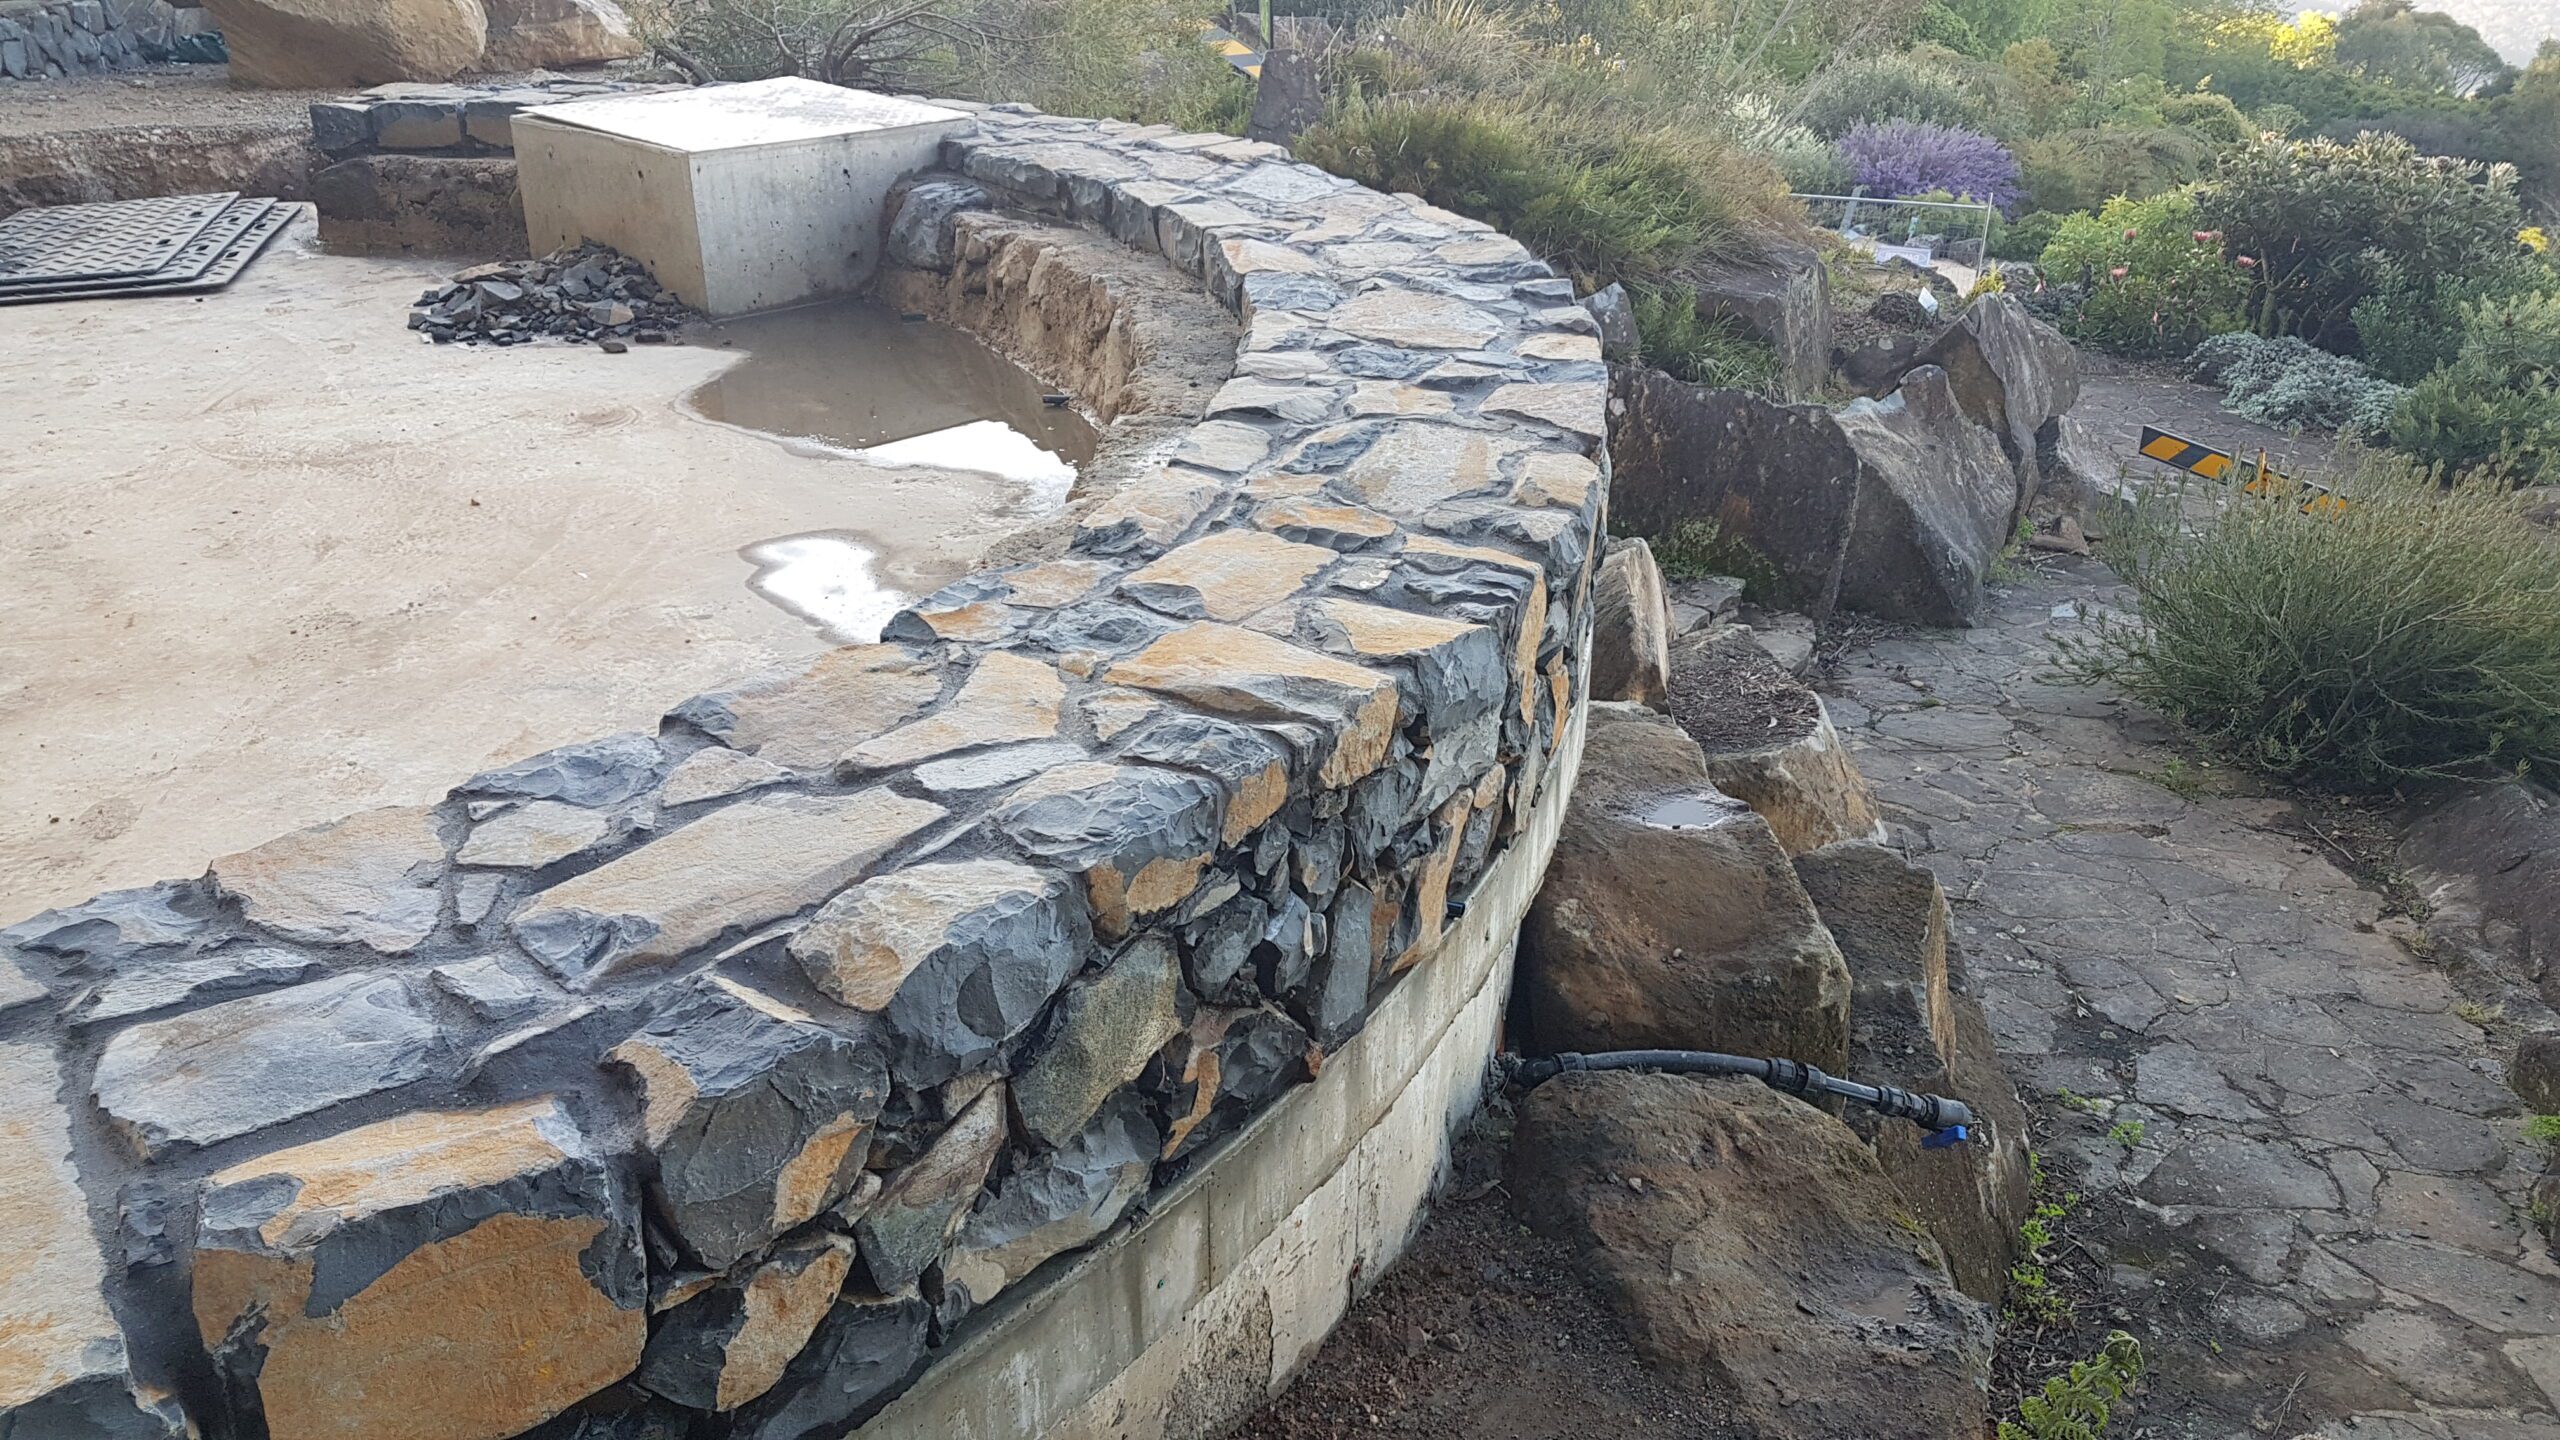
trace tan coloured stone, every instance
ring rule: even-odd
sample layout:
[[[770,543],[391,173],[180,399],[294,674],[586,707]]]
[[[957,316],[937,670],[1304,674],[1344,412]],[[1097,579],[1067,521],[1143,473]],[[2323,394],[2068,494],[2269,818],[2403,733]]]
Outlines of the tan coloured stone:
[[[593,65],[636,57],[645,52],[627,16],[613,0],[483,0],[488,15],[488,40],[480,69],[499,72]]]
[[[1557,508],[1579,512],[1588,502],[1591,489],[1601,481],[1599,466],[1584,456],[1561,451],[1540,451],[1531,453],[1521,463],[1511,502],[1524,506]]]
[[[1122,580],[1120,590],[1127,597],[1179,618],[1236,622],[1300,593],[1310,578],[1337,559],[1335,552],[1253,530],[1218,531],[1178,547]]]
[[[1347,408],[1353,417],[1396,416],[1444,416],[1454,413],[1454,398],[1450,392],[1400,382],[1382,381],[1364,381],[1355,385]]]
[[[1333,736],[1330,751],[1319,769],[1319,782],[1330,789],[1346,786],[1375,770],[1387,754],[1399,715],[1399,691],[1390,677],[1257,632],[1203,622],[1164,636],[1136,655],[1112,666],[1107,676],[1116,683],[1169,696],[1220,713],[1269,721],[1313,721]]]
[[[1240,376],[1226,382],[1211,399],[1206,412],[1211,418],[1241,414],[1266,414],[1298,424],[1314,424],[1330,416],[1341,392],[1337,388],[1269,380],[1250,376]]]
[[[1056,733],[1065,691],[1059,673],[1047,663],[1001,651],[985,653],[957,695],[934,713],[854,747],[843,759],[838,771],[845,776],[914,764],[963,748],[1052,738]]]
[[[1519,242],[1506,236],[1490,233],[1478,233],[1443,243],[1435,251],[1438,258],[1449,264],[1467,266],[1524,262],[1534,258]]]
[[[1579,334],[1547,333],[1526,338],[1515,345],[1515,353],[1530,358],[1563,361],[1600,361],[1603,357],[1602,343],[1597,336]]]
[[[998,1081],[967,1104],[921,1156],[888,1179],[877,1198],[856,1224],[855,1231],[866,1267],[877,1283],[895,1289],[914,1282],[951,1242],[984,1184],[1007,1139],[1006,1092]]]
[[[1269,272],[1299,274],[1316,273],[1323,268],[1321,262],[1295,248],[1251,238],[1225,238],[1220,243],[1227,270],[1238,276]]]
[[[1415,423],[1388,426],[1374,443],[1341,471],[1340,485],[1365,502],[1393,514],[1415,518],[1445,500],[1499,486],[1502,459],[1525,448],[1518,439],[1449,425]]]
[[[1009,590],[1009,598],[1015,605],[1054,609],[1089,595],[1107,572],[1107,567],[1097,562],[1073,559],[1057,559],[1002,573],[1002,578]]]
[[[602,812],[543,799],[497,815],[475,827],[454,858],[456,864],[502,868],[538,869],[589,849],[606,837],[610,818]]]
[[[1314,544],[1341,546],[1386,538],[1397,530],[1393,521],[1375,512],[1358,507],[1325,503],[1304,497],[1293,497],[1262,504],[1253,515],[1255,525],[1290,540]]]
[[[1510,383],[1499,388],[1483,403],[1482,414],[1516,416],[1558,428],[1597,443],[1607,434],[1606,388],[1594,382],[1568,382],[1564,383]]]
[[[529,951],[561,970],[585,963],[606,974],[629,965],[673,959],[735,929],[751,928],[817,903],[848,883],[896,845],[945,817],[942,807],[875,788],[840,797],[758,796],[733,804],[534,897],[513,919],[512,930]]]
[[[193,1309],[203,1343],[232,1383],[254,1386],[271,1440],[506,1440],[630,1372],[646,1339],[645,1296],[634,1218],[607,1170],[555,1098],[545,1096],[477,1112],[414,1112],[217,1171],[206,1187],[194,1264]]]
[[[0,1434],[35,1437],[177,1435],[177,1425],[146,1413],[127,1374],[125,1340],[104,1299],[105,1265],[87,1221],[87,1206],[72,1163],[69,1117],[54,1097],[61,1081],[49,1050],[31,1043],[0,1044],[0,1227],[9,1236],[7,1260],[0,1264]],[[92,1430],[84,1421],[107,1420],[114,1428]]]
[[[223,36],[234,85],[280,89],[343,89],[389,82],[446,80],[479,62],[487,42],[488,21],[482,0],[205,0],[204,7]]]
[[[829,1234],[816,1237],[805,1248],[761,1265],[743,1288],[741,1322],[724,1348],[712,1409],[729,1411],[769,1391],[827,1315],[850,1273],[856,1250],[850,1237]]]
[[[830,766],[854,746],[904,722],[940,695],[942,669],[898,645],[843,646],[823,653],[798,674],[748,685],[691,703],[677,713],[690,719],[700,710],[707,729],[734,748],[795,770]]]
[[[1333,310],[1326,319],[1331,327],[1367,339],[1409,348],[1461,350],[1480,349],[1500,335],[1503,324],[1490,314],[1453,298],[1399,289],[1378,289],[1361,294]]]
[[[1185,435],[1175,458],[1184,462],[1227,473],[1240,473],[1260,462],[1269,453],[1270,433],[1255,425],[1236,420],[1209,420],[1193,426]]]
[[[975,644],[986,644],[998,641],[1011,634],[1013,618],[1011,608],[999,602],[983,600],[955,606],[936,608],[917,607],[913,612],[933,633],[936,639]]]
[[[1055,882],[1041,871],[1010,861],[984,859],[913,866],[871,879],[842,893],[795,935],[789,947],[820,991],[847,1007],[873,1014],[888,1008],[913,971],[953,942],[958,922],[979,919],[1013,901],[1028,905],[1051,893]]]
[[[441,900],[435,884],[445,856],[429,808],[385,807],[294,833],[214,862],[210,872],[219,889],[238,900],[246,919],[286,937],[321,944],[359,943],[387,954],[405,953],[424,941],[437,924]]]
[[[1077,545],[1107,554],[1133,550],[1151,552],[1168,548],[1229,494],[1226,483],[1214,477],[1168,467],[1122,488],[1085,515],[1078,524]]]
[[[1191,895],[1206,864],[1226,797],[1214,781],[1153,766],[1088,763],[1064,766],[1030,780],[1008,795],[996,815],[997,824],[1037,858],[1067,866],[1083,874],[1095,929],[1109,939],[1127,934],[1135,917],[1167,909]]]
[[[766,759],[713,745],[695,753],[677,766],[661,785],[658,797],[661,805],[674,806],[696,803],[774,784],[789,778],[789,773]]]

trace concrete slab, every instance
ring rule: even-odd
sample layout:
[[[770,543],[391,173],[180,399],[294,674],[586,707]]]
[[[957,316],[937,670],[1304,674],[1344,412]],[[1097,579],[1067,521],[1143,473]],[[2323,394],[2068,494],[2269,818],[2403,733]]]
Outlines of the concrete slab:
[[[430,801],[460,776],[564,742],[653,723],[671,702],[823,646],[816,630],[749,589],[756,567],[742,549],[818,531],[869,547],[881,583],[917,595],[966,573],[984,541],[1023,522],[1026,486],[934,469],[879,468],[701,419],[683,399],[740,357],[719,347],[637,347],[617,357],[587,347],[435,348],[404,328],[407,306],[440,272],[423,262],[319,254],[303,230],[283,239],[228,291],[207,297],[101,301],[0,311],[0,573],[0,881],[0,923],[103,890],[198,873],[210,858],[373,805]]]
[[[933,165],[942,138],[971,124],[967,114],[919,102],[787,77],[747,84],[578,101],[529,109],[515,116],[513,133],[530,242],[537,253],[591,238],[648,262],[661,281],[690,304],[715,316],[732,316],[852,293],[870,278],[882,249],[882,209],[888,190],[901,176]]]

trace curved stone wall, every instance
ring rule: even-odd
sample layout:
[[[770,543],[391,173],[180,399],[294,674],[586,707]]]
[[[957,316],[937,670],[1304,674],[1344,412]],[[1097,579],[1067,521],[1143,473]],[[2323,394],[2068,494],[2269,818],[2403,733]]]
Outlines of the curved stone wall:
[[[1174,1216],[1218,1232],[1214,1269],[1233,1274],[1301,1199],[1264,1195],[1252,1220],[1213,1202],[1222,1168],[1331,1123],[1341,1147],[1305,1145],[1272,1184],[1330,1186],[1371,1135],[1434,1135],[1403,1097],[1468,1087],[1490,1041],[1502,958],[1569,774],[1600,506],[1606,373],[1570,287],[1509,239],[1408,198],[1371,194],[1247,141],[995,110],[943,157],[968,182],[916,186],[898,220],[910,258],[949,261],[954,210],[918,210],[919,194],[1060,216],[1163,256],[1240,316],[1237,368],[1164,462],[1081,515],[1060,554],[975,575],[901,614],[885,640],[680,704],[659,730],[574,745],[466,781],[437,806],[367,812],[215,862],[206,875],[54,911],[0,932],[0,1198],[21,1260],[0,1278],[0,1433],[70,1437],[219,1435],[400,1440],[671,1434],[689,1412],[731,1436],[839,1435],[907,1385],[965,1363],[1007,1385],[1020,1367],[987,1357],[1086,1275],[1165,1262]],[[1038,1433],[1162,1357],[1173,1305],[1234,1298],[1203,1271],[1172,1287],[1149,1330],[1097,1344],[1085,1391],[979,1433]]]

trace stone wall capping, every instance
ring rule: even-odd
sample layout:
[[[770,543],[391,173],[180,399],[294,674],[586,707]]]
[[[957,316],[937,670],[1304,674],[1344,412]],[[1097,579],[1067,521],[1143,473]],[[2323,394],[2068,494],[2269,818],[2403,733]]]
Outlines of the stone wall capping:
[[[280,1440],[345,1415],[400,1440],[510,1440],[609,1385],[651,1414],[726,1413],[741,1436],[842,1431],[962,1337],[987,1301],[1071,1271],[1047,1263],[1104,1237],[1347,1047],[1449,947],[1453,906],[1514,847],[1553,828],[1587,668],[1590,587],[1606,497],[1606,369],[1570,286],[1506,236],[1413,199],[1366,192],[1256,141],[970,105],[979,120],[893,202],[890,283],[1016,297],[1096,345],[1123,347],[1079,380],[1079,399],[1164,425],[1148,466],[1078,501],[1047,543],[914,602],[868,644],[682,701],[655,731],[587,740],[468,778],[437,804],[367,812],[216,861],[204,878],[104,896],[0,930],[0,1024],[46,1095],[66,1076],[95,1097],[53,1173],[98,1204],[128,1185],[202,1187],[201,1217],[148,1286],[98,1262],[85,1230],[47,1253],[63,1288],[65,1343],[99,1341],[65,1385],[145,1392],[135,1375],[213,1375],[176,1401],[218,1431],[253,1394]],[[1240,323],[1231,376],[1214,388],[1145,390],[1122,294],[1052,284],[1078,255],[1039,236],[1067,223],[1162,263]],[[510,95],[416,88],[317,107],[314,125],[350,145],[411,131],[453,148],[493,143]],[[192,1324],[137,1328],[130,1358],[114,1318],[192,1291]],[[492,1391],[466,1407],[419,1403],[467,1368]],[[453,1324],[460,1273],[501,1328]],[[39,1412],[35,1400],[0,1399],[0,1431]],[[137,1436],[182,1423],[136,1400]],[[499,1356],[487,1328],[541,1342]]]

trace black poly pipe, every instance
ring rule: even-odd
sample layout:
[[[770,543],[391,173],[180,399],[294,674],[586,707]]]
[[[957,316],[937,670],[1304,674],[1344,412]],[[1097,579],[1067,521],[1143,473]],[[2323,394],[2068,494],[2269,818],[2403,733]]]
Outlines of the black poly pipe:
[[[1817,1095],[1834,1095],[1865,1105],[1885,1115],[1908,1120],[1932,1132],[1932,1144],[1953,1144],[1965,1139],[1976,1118],[1963,1101],[1888,1086],[1873,1086],[1828,1075],[1817,1067],[1790,1059],[1747,1057],[1716,1052],[1680,1050],[1635,1050],[1589,1054],[1567,1052],[1545,1057],[1516,1059],[1513,1072],[1524,1086],[1532,1087],[1567,1071],[1647,1070],[1685,1074],[1727,1074],[1755,1078],[1782,1092],[1809,1099]]]

